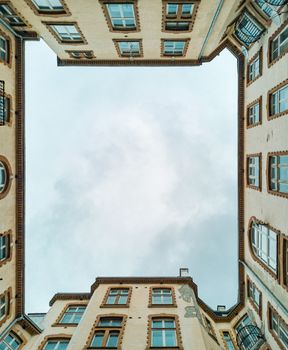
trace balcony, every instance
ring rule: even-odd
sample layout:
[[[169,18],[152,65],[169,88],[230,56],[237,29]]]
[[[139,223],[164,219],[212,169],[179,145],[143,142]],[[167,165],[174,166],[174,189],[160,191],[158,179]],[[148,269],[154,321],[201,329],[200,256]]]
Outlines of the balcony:
[[[253,325],[248,325],[243,327],[238,331],[236,341],[237,339],[237,344],[240,350],[259,350],[262,345],[266,342],[265,339],[260,330],[257,326]]]
[[[250,45],[258,40],[261,36],[264,31],[264,28],[260,23],[256,22],[245,10],[238,19],[235,26],[235,35],[238,40],[243,44],[246,46],[250,46]]]
[[[4,81],[0,80],[0,126],[6,125],[5,124],[5,97],[5,85]]]
[[[267,4],[275,6],[280,6],[284,5],[288,3],[288,0],[264,0]]]

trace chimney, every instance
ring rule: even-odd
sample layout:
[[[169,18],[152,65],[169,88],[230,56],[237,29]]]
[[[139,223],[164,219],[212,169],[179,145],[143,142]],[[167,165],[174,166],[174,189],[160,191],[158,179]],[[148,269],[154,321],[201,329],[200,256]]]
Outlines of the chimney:
[[[179,277],[189,277],[189,269],[187,268],[180,268],[179,271]]]

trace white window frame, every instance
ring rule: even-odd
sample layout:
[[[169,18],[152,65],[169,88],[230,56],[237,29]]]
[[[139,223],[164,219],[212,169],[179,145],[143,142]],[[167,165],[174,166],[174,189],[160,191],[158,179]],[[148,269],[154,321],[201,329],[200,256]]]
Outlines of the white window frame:
[[[170,288],[152,288],[152,305],[173,305],[173,296],[172,289]],[[160,302],[156,303],[154,301],[155,296],[160,297]],[[166,303],[165,300],[168,296],[171,300],[171,302],[170,303]],[[169,291],[169,293],[164,292],[166,291]],[[159,292],[159,293],[157,292],[158,290]]]
[[[77,27],[75,24],[66,24],[62,23],[64,24],[50,24],[50,26],[62,42],[79,42],[83,41],[83,40],[82,36]],[[62,27],[64,27],[65,31],[65,33],[58,31],[60,30],[56,28],[61,26]],[[70,29],[69,31],[69,27],[73,27],[76,31],[78,33],[72,32]],[[61,36],[66,33],[65,37]]]
[[[51,12],[53,11],[57,12],[65,10],[64,9],[63,4],[61,0],[56,0],[59,4],[60,5],[56,5],[52,3],[55,2],[55,0],[42,0],[42,2],[45,2],[45,8],[43,8],[43,5],[38,4],[37,0],[32,0],[33,4],[36,6],[39,11],[47,11]]]
[[[164,45],[163,51],[164,55],[173,56],[183,56],[184,54],[185,46],[187,45],[187,41],[183,40],[179,41],[181,40],[176,41],[170,40],[164,40],[163,46]],[[178,43],[183,43],[183,47],[181,50],[176,47]],[[167,51],[167,45],[170,46],[168,53]],[[172,45],[172,49],[171,47]]]
[[[17,15],[13,9],[7,4],[0,4],[0,8],[2,8],[5,10],[6,14],[3,14],[4,18],[5,18],[8,20],[9,24],[13,25],[17,25],[21,26],[25,25],[25,24],[21,18],[21,17]],[[11,20],[12,18],[12,22]]]
[[[249,297],[253,302],[253,303],[256,307],[259,312],[261,301],[261,294],[257,287],[255,285],[251,280],[248,280]]]
[[[136,56],[140,55],[140,42],[136,40],[134,41],[118,41],[118,44],[121,55],[125,56],[129,55],[132,56]],[[128,47],[126,51],[121,47],[121,44],[127,44]],[[137,51],[133,48],[133,44],[134,45],[136,44],[138,45],[137,50]]]
[[[134,8],[134,5],[129,3],[129,4],[124,3],[122,4],[116,4],[112,3],[110,4],[106,4],[107,11],[109,15],[110,19],[113,29],[129,29],[133,30],[136,29],[137,25],[136,20]],[[125,17],[122,5],[131,5],[131,6],[133,13],[133,17]],[[114,5],[118,5],[119,7],[120,17],[113,17],[110,11],[110,6],[108,5],[116,6]],[[133,20],[134,22],[134,26],[128,26],[126,22],[126,21],[130,21]],[[121,21],[122,23],[122,25],[120,26],[116,25],[116,27],[114,23],[115,19],[117,21]]]
[[[64,339],[58,340],[59,339],[55,340],[51,339],[47,341],[45,345],[43,350],[46,350],[47,346],[48,345],[52,343],[55,343],[54,349],[52,350],[58,350],[63,343],[67,343],[67,347],[65,348],[67,348],[69,344],[69,340],[68,339]]]
[[[74,305],[69,305],[65,311],[59,323],[68,324],[79,324],[81,320],[86,309],[86,305],[78,305],[72,306]],[[70,317],[71,318],[67,321],[66,319],[64,323],[64,320],[65,316],[69,315]],[[80,315],[81,315],[80,319],[77,323],[75,319]],[[70,311],[71,308],[75,309],[77,310]]]
[[[14,334],[10,332],[5,337],[0,343],[2,346],[2,344],[6,346],[5,350],[18,350],[20,347],[22,343],[22,340],[14,335]],[[15,346],[16,343],[16,348]]]
[[[259,223],[253,222],[251,228],[251,238],[252,248],[254,253],[260,261],[264,263],[273,273],[277,274],[278,259],[277,232],[275,232],[267,226]],[[274,254],[275,260],[272,254],[272,249],[273,245],[275,248]]]
[[[249,64],[249,82],[256,79],[258,77],[259,77],[261,73],[260,68],[260,63],[261,65],[260,58],[260,54],[258,53],[254,60]]]
[[[282,48],[286,45],[288,45],[288,26],[285,26],[281,32],[275,37],[271,43],[270,50],[272,51],[270,52],[271,58],[270,56],[271,62],[272,62],[278,58],[282,53],[283,52],[288,51],[287,46],[285,50]],[[281,36],[285,31],[287,35],[286,38],[285,37],[283,41],[281,41]],[[275,57],[274,55],[275,53]]]
[[[248,110],[248,126],[253,125],[254,125],[260,122],[260,103],[259,101],[249,107]]]
[[[164,319],[158,318],[156,318],[151,320],[151,347],[177,347],[178,345],[177,333],[176,322],[174,318],[162,318]],[[166,332],[168,331],[173,331],[174,333],[174,338],[175,344],[173,345],[166,344]],[[153,336],[153,332],[161,332],[162,344],[160,345],[154,345],[153,342],[154,338]],[[169,321],[169,322],[173,321],[174,328],[171,327],[167,328],[165,326],[165,321]],[[153,322],[161,322],[162,327],[161,328],[155,327],[153,327]]]
[[[260,156],[248,156],[248,162],[247,160],[248,170],[248,185],[254,186],[256,187],[260,187]]]
[[[270,307],[271,319],[271,329],[277,336],[277,337],[285,347],[288,345],[288,325],[284,323],[284,321],[280,319],[279,315],[272,309]],[[285,343],[283,339],[284,336],[287,340],[285,345]]]
[[[288,158],[288,154],[284,155],[273,155],[269,157],[269,172],[270,176],[269,180],[270,190],[275,192],[284,193],[288,193],[288,191],[286,192],[280,191],[280,186],[281,184],[285,184],[288,189],[288,177],[286,178],[281,177],[281,173],[282,175],[284,173],[283,169],[287,171],[288,173],[288,162],[288,160],[286,164],[281,162],[281,158]],[[274,177],[272,174],[273,170],[274,172]]]
[[[288,109],[283,109],[283,105],[285,102],[288,103],[288,83],[279,89],[272,93],[270,97],[271,109],[271,117],[272,117],[277,114],[287,111]],[[281,100],[281,95],[280,97],[282,91],[285,91],[287,95],[287,97],[282,99]]]

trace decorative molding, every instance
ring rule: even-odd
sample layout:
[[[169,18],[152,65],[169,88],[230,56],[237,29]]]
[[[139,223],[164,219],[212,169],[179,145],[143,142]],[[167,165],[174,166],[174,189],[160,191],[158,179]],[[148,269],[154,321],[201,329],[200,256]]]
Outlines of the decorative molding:
[[[81,300],[79,301],[85,300],[89,300],[91,296],[91,294],[89,293],[56,293],[52,298],[49,303],[50,308],[57,300]]]
[[[100,304],[100,308],[126,308],[130,306],[131,297],[132,293],[132,287],[130,286],[122,286],[122,285],[119,287],[109,287],[106,292],[103,300],[101,306]],[[107,304],[107,300],[111,290],[114,290],[112,289],[119,290],[124,289],[128,289],[128,293],[127,302],[126,304]]]
[[[43,350],[44,348],[44,347],[49,340],[70,340],[72,336],[73,335],[71,335],[60,333],[61,334],[48,335],[44,337],[44,338],[38,347],[37,350]]]
[[[229,333],[230,337],[235,349],[237,349],[237,345],[236,338],[235,339],[233,332],[232,334],[231,329],[222,329],[219,331],[222,341],[223,345],[224,343],[225,350],[230,350],[227,346],[227,344],[225,340],[224,335],[225,332]]]

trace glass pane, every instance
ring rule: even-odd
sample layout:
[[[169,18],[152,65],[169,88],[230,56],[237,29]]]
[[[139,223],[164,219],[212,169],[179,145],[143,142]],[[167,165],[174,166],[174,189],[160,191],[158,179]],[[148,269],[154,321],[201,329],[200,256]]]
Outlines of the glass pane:
[[[165,333],[165,345],[168,346],[175,346],[177,345],[176,340],[176,331],[174,330],[166,330]]]
[[[107,300],[107,304],[115,304],[116,298],[116,296],[109,296]]]
[[[178,11],[178,5],[176,4],[168,4],[167,7],[167,14],[170,15],[176,15]]]
[[[117,347],[118,343],[118,339],[119,333],[110,333],[107,341],[106,347],[110,348],[113,347]]]
[[[103,342],[104,334],[104,332],[99,332],[95,333],[95,334],[91,344],[92,347],[101,347]]]
[[[57,350],[66,350],[68,346],[69,342],[67,341],[61,341],[58,346]]]
[[[120,296],[118,302],[118,304],[126,304],[127,302],[127,296]]]
[[[183,4],[182,7],[182,14],[185,15],[192,14],[192,10],[193,6],[192,4]]]
[[[152,341],[151,345],[155,347],[158,346],[163,346],[164,344],[163,345],[162,335],[162,331],[160,330],[152,330]]]
[[[165,328],[175,328],[175,321],[173,320],[165,320]]]

